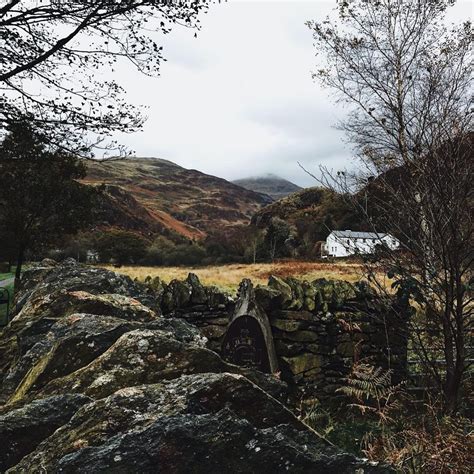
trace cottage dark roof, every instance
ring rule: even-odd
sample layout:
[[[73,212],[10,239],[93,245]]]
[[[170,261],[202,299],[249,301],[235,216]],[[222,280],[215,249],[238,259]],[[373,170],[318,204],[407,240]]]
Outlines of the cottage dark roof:
[[[389,234],[383,233],[363,232],[359,232],[348,230],[343,231],[332,231],[332,234],[337,238],[363,239],[381,239],[385,237],[390,237]]]

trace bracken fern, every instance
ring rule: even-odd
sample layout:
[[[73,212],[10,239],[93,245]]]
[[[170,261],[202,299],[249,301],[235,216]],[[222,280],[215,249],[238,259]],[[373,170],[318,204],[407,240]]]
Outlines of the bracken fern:
[[[403,383],[392,385],[392,371],[372,366],[362,362],[355,362],[349,375],[346,379],[346,385],[338,389],[338,390],[356,401],[348,405],[357,409],[363,414],[369,413],[375,415],[380,424],[391,420],[390,413],[400,407],[399,399],[402,394],[402,389]]]

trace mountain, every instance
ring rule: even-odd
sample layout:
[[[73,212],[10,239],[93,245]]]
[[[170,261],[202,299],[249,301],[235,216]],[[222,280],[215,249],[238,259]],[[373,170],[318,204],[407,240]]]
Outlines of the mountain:
[[[302,189],[302,188],[287,180],[273,174],[266,174],[268,175],[246,178],[233,181],[233,183],[249,190],[265,194],[270,196],[275,200],[285,197]]]
[[[242,224],[247,224],[255,213],[264,206],[272,202],[272,198],[264,194],[245,189],[226,180],[197,171],[183,168],[170,161],[156,158],[127,158],[127,159],[88,163],[88,176],[82,181],[86,184],[95,186],[104,185],[105,197],[100,214],[103,224],[141,231],[145,233],[160,232],[165,229],[191,239],[201,239],[210,232]]]

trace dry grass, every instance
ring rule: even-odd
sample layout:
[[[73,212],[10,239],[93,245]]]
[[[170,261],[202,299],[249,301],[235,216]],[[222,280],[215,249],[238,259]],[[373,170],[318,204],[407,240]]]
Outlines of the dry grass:
[[[190,272],[195,273],[204,285],[214,285],[231,292],[235,292],[243,278],[249,278],[256,284],[266,284],[270,275],[285,277],[289,276],[310,281],[319,278],[340,279],[352,282],[360,280],[362,276],[362,266],[356,263],[329,263],[290,261],[255,264],[233,264],[217,266],[199,267],[155,267],[125,266],[118,268],[107,266],[105,268],[124,274],[142,281],[148,276],[158,276],[167,283],[174,279],[185,279]]]

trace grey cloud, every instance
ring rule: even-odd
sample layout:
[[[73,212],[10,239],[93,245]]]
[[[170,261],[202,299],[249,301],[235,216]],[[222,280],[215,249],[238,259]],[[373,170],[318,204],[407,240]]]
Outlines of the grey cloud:
[[[304,24],[307,20],[324,18],[335,5],[335,0],[291,1],[231,1],[211,7],[209,14],[202,17],[202,29],[194,39],[194,31],[176,26],[170,35],[159,39],[168,60],[163,66],[160,79],[147,78],[125,67],[120,69],[120,80],[128,92],[127,97],[131,103],[147,105],[149,119],[141,133],[130,135],[119,135],[115,138],[132,149],[140,156],[154,156],[169,159],[181,165],[229,179],[272,172],[302,185],[315,184],[298,166],[298,161],[315,173],[320,165],[336,169],[356,166],[351,149],[344,141],[344,135],[333,127],[344,114],[328,97],[328,93],[312,81],[311,73],[317,66],[311,33]],[[453,19],[465,18],[470,9],[470,1],[460,0]]]

